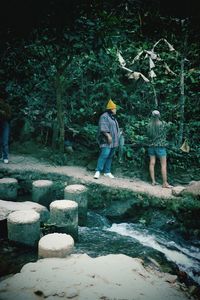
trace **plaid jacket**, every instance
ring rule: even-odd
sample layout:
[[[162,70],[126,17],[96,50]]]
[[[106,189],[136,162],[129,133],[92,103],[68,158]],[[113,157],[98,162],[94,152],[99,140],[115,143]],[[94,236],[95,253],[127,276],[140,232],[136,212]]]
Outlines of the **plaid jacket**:
[[[114,116],[109,113],[110,112],[104,112],[100,117],[98,127],[98,143],[100,147],[106,147],[113,148],[118,147],[119,143],[119,140],[120,132],[118,123]],[[111,133],[110,134],[112,138],[112,143],[110,144],[109,145],[107,139],[103,133],[105,133],[104,132],[109,133]]]

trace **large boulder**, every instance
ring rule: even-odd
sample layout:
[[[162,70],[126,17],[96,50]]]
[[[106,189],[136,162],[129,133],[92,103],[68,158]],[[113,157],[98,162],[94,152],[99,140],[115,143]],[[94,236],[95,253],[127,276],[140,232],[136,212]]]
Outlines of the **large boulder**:
[[[30,263],[23,266],[21,272],[0,282],[0,299],[9,300],[19,300],[24,299],[28,300],[43,299],[79,299],[83,300],[110,299],[122,299],[131,300],[136,299],[147,300],[186,300],[190,298],[182,291],[176,282],[176,278],[144,267],[141,260],[129,257],[122,254],[105,256],[93,258],[85,254],[72,254],[64,258],[47,258],[41,259],[34,263]]]
[[[200,198],[200,181],[193,181],[180,193],[183,195],[190,195],[194,197]]]
[[[172,195],[177,196],[182,196],[182,193],[185,189],[185,187],[181,186],[176,186],[172,188]]]
[[[49,212],[47,208],[37,203],[31,202],[32,201],[20,202],[8,201],[0,200],[0,220],[2,220],[7,219],[8,215],[14,211],[27,210],[33,209],[34,210],[40,214],[40,222],[46,222],[49,218]]]

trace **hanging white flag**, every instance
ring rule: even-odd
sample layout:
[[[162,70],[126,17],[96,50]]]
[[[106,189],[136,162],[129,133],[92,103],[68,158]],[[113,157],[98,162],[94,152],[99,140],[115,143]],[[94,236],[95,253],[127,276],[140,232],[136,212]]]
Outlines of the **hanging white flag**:
[[[140,75],[143,79],[145,82],[149,82],[149,79],[145,77],[141,72]]]
[[[131,73],[134,72],[130,69],[122,66],[123,69]]]
[[[138,72],[131,72],[133,73],[129,73],[128,76],[129,79],[133,79],[138,80],[141,76],[142,78],[145,82],[149,82],[149,79],[145,77],[142,73]]]
[[[154,51],[150,51],[146,50],[145,52],[149,55],[152,60],[156,60],[157,59],[157,55],[158,54],[154,53]]]
[[[121,66],[123,67],[127,64],[126,63],[119,51],[118,50],[117,55]]]
[[[155,65],[152,59],[151,58],[150,56],[149,59],[150,70],[153,68],[155,68]]]
[[[162,38],[160,40],[156,42],[153,46],[152,51],[154,51],[154,48],[162,41],[164,41],[168,46],[169,47],[169,51],[175,51],[174,47],[166,40],[167,39]]]
[[[132,64],[136,63],[134,62],[140,59],[140,57],[144,52],[145,51],[141,51],[139,54],[138,53],[136,57],[135,57],[131,63]]]
[[[154,52],[154,49],[160,42],[161,41],[164,39],[162,38],[159,40],[153,45],[152,52]]]
[[[133,73],[129,73],[128,76],[129,79],[133,79],[138,80],[140,76],[140,73],[138,72],[131,72]]]
[[[169,49],[169,51],[175,51],[174,47],[165,39],[164,40],[167,45],[168,45]]]
[[[152,69],[149,73],[149,77],[152,78],[156,77],[156,75],[154,71]]]
[[[177,76],[177,74],[172,71],[167,64],[168,63],[164,63],[165,68],[167,73],[170,73]]]

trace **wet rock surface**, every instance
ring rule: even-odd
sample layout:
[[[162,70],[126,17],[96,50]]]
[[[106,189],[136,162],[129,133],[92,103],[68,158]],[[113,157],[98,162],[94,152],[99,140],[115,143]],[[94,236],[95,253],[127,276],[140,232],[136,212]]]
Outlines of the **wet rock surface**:
[[[24,266],[19,274],[0,282],[0,297],[5,300],[35,299],[36,295],[45,298],[57,299],[64,296],[64,299],[78,299],[82,300],[97,299],[120,299],[133,300],[133,294],[135,299],[163,300],[184,300],[190,298],[181,289],[174,276],[149,269],[145,269],[141,260],[129,257],[125,255],[109,255],[101,257],[92,258],[85,254],[80,255],[72,255],[67,258],[63,259],[56,258],[39,260],[35,263],[30,263]]]

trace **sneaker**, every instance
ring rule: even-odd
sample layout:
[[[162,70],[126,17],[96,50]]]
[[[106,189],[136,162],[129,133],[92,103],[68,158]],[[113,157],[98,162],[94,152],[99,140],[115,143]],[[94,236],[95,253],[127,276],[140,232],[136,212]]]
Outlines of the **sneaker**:
[[[100,176],[100,172],[98,171],[97,170],[94,176],[95,179],[98,179]]]
[[[114,179],[112,178],[116,178],[111,174],[113,173],[104,173],[104,176]]]
[[[4,159],[3,161],[6,165],[7,164],[9,163],[8,159]]]

